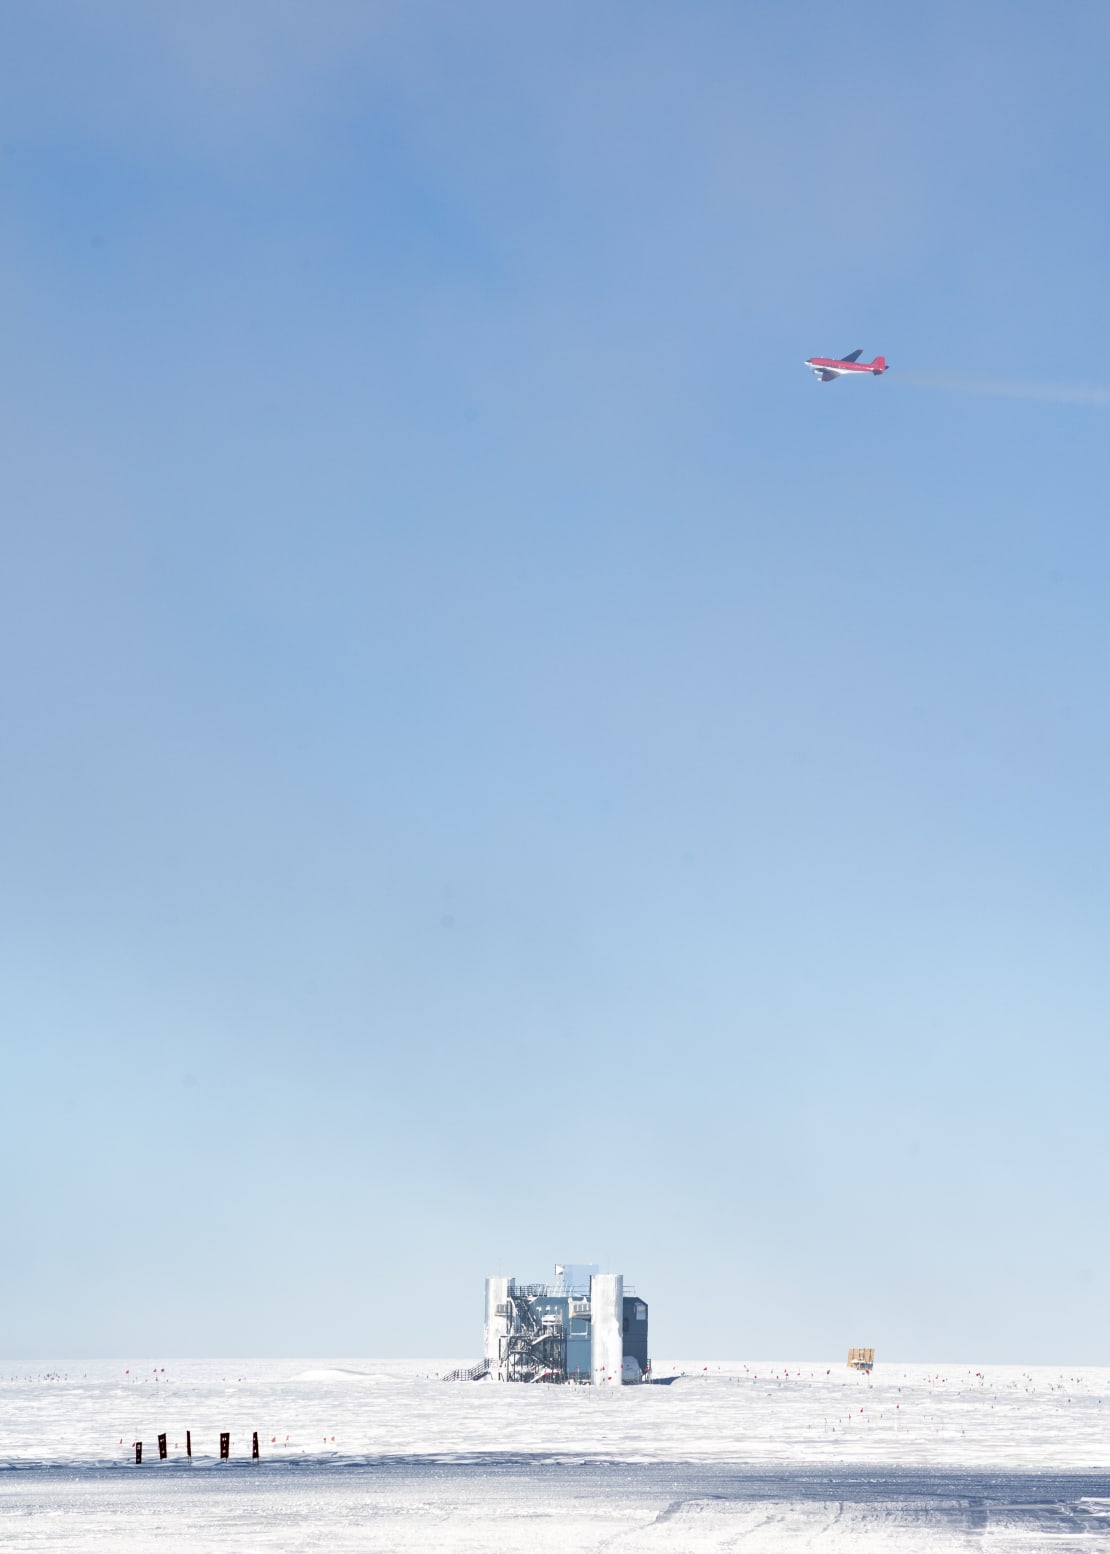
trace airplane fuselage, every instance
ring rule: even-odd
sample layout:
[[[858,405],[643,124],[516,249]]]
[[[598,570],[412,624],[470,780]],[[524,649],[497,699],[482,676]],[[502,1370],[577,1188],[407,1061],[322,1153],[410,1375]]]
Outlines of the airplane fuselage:
[[[888,370],[885,358],[877,355],[872,362],[863,362],[852,359],[822,358],[816,357],[807,359],[805,363],[821,381],[829,381],[840,376],[869,374],[878,376]]]

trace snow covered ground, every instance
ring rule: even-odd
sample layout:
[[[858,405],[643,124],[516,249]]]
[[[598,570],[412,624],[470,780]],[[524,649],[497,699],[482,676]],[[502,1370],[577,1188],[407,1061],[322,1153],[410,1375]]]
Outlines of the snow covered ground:
[[[400,1550],[657,1551],[836,1549],[1110,1550],[1110,1369],[881,1365],[870,1379],[837,1364],[684,1362],[656,1366],[672,1385],[635,1388],[519,1387],[438,1379],[455,1361],[140,1361],[0,1368],[0,1546],[6,1551]],[[219,1432],[231,1434],[231,1459],[218,1461]],[[157,1435],[167,1433],[169,1460],[158,1462]],[[251,1462],[251,1435],[258,1430],[261,1458]],[[143,1466],[133,1463],[136,1439],[144,1442]],[[193,1459],[185,1458],[186,1429],[192,1432]]]

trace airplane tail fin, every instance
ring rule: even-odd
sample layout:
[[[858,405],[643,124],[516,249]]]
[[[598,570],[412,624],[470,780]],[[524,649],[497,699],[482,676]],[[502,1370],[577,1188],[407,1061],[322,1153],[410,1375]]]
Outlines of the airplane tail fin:
[[[875,357],[871,365],[874,374],[879,375],[887,370],[887,363],[885,357],[880,355]]]

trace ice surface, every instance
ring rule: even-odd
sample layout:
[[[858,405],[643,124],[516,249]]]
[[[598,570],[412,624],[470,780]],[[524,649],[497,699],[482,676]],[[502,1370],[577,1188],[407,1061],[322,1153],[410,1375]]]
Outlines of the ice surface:
[[[673,1385],[640,1388],[534,1387],[438,1380],[461,1359],[434,1362],[357,1360],[101,1362],[57,1368],[7,1365],[0,1373],[0,1547],[7,1551],[170,1551],[519,1550],[697,1551],[715,1549],[940,1550],[1005,1544],[1006,1551],[1110,1549],[1110,1370],[888,1365],[866,1378],[837,1365],[691,1362],[656,1367]],[[232,1432],[231,1462],[218,1462],[219,1431]],[[156,1439],[168,1434],[169,1461],[158,1462]],[[253,1430],[259,1431],[262,1458],[249,1460]],[[144,1440],[144,1465],[134,1466],[134,1440]],[[185,1429],[192,1429],[194,1460],[185,1458]]]

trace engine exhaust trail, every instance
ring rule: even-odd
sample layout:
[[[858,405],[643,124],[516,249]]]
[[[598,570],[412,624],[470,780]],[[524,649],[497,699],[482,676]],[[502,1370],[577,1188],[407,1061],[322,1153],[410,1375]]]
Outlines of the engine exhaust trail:
[[[1007,380],[984,379],[957,375],[904,371],[897,373],[896,381],[939,391],[1051,403],[1079,405],[1094,408],[1110,409],[1110,388],[1057,384],[1044,384]]]

